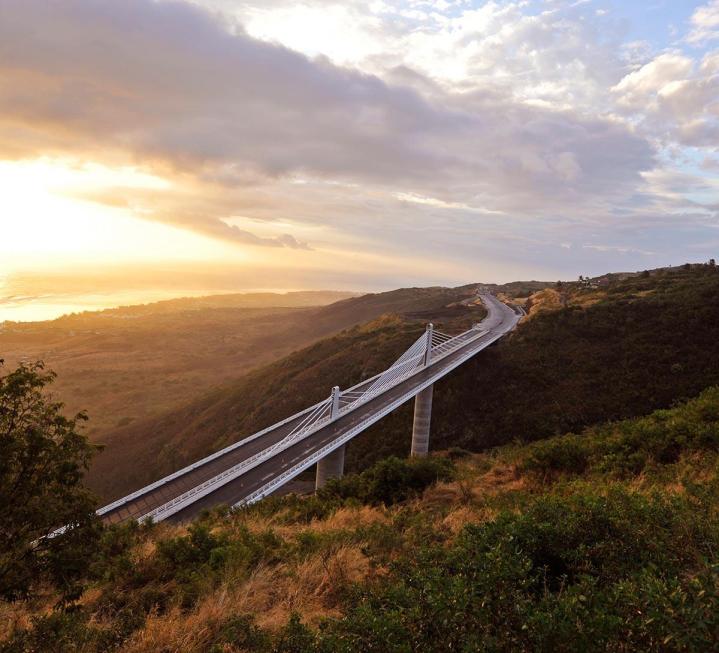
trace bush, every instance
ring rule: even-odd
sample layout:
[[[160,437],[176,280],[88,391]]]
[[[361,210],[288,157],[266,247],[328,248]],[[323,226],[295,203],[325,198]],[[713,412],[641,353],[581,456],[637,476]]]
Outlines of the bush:
[[[378,505],[380,504],[391,505],[419,495],[425,489],[439,480],[450,480],[453,476],[454,464],[446,458],[412,458],[404,460],[394,457],[390,457],[375,464],[364,472],[339,479],[330,479],[324,487],[319,490],[318,495],[324,501],[356,499],[362,503]]]
[[[223,624],[220,630],[219,640],[211,649],[210,653],[222,653],[227,650],[227,645],[231,646],[233,650],[245,650],[260,653],[270,650],[271,639],[267,633],[254,624],[254,619],[248,615],[231,617]]]

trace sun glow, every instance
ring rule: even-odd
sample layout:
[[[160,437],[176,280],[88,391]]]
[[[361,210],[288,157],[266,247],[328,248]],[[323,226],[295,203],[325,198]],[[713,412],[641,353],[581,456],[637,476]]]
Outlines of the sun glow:
[[[69,266],[91,263],[147,261],[212,260],[227,258],[236,263],[250,258],[243,248],[173,227],[138,218],[126,207],[113,207],[79,199],[73,195],[96,192],[111,188],[144,189],[166,189],[172,187],[169,181],[129,167],[111,168],[94,164],[75,165],[71,162],[47,159],[0,163],[0,273],[18,269],[41,268],[48,264]]]

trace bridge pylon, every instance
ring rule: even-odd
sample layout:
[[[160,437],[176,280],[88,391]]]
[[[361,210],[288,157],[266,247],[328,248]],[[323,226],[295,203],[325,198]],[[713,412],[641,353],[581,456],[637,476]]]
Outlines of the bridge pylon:
[[[316,490],[324,486],[328,479],[333,478],[339,478],[343,476],[344,468],[345,446],[344,444],[339,447],[317,462],[315,488]],[[339,413],[339,407],[340,389],[338,385],[332,388],[331,401],[331,406],[330,419],[335,418]]]
[[[432,323],[428,323],[426,327],[426,339],[425,352],[423,362],[426,367],[431,361],[431,357],[433,342],[433,335],[434,327]]]

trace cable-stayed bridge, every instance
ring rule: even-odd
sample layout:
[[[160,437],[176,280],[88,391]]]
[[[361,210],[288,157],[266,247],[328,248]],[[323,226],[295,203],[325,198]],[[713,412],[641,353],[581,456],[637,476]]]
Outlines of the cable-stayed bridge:
[[[334,387],[328,398],[282,421],[221,450],[100,509],[97,513],[109,524],[131,519],[182,520],[190,518],[204,509],[221,504],[237,505],[251,503],[267,496],[309,467],[317,463],[317,487],[321,486],[327,478],[342,475],[346,442],[410,399],[416,396],[411,451],[413,455],[426,455],[428,449],[433,383],[513,329],[522,315],[488,294],[482,294],[481,298],[488,311],[487,318],[467,331],[455,336],[446,335],[428,325],[426,332],[387,370],[346,390]]]

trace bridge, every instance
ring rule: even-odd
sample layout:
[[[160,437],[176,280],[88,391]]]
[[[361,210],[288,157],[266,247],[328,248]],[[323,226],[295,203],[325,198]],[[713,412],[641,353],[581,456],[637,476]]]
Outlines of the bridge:
[[[321,487],[327,479],[343,474],[345,446],[347,442],[414,396],[415,406],[411,451],[413,456],[424,456],[428,453],[433,387],[434,383],[513,329],[522,315],[521,310],[513,310],[488,293],[479,296],[489,312],[485,319],[459,335],[449,336],[428,325],[425,333],[387,370],[344,391],[336,386],[325,400],[229,446],[98,510],[98,514],[107,524],[136,519],[184,521],[204,510],[221,504],[246,505],[266,497],[311,466],[316,465],[316,487]]]

